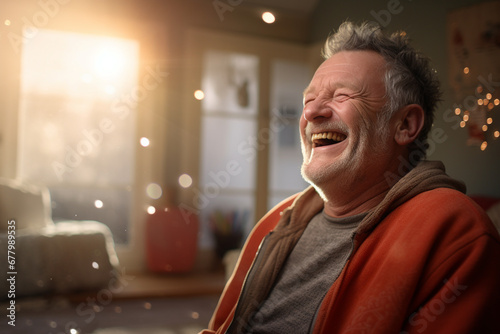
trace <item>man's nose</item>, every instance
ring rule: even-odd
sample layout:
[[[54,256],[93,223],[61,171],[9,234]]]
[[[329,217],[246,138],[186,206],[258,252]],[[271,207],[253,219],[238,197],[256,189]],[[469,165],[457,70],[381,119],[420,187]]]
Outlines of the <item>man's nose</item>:
[[[332,116],[333,112],[330,108],[319,101],[312,101],[308,103],[307,103],[303,110],[304,119],[308,121],[309,122],[317,121],[321,119],[322,118],[329,118]]]

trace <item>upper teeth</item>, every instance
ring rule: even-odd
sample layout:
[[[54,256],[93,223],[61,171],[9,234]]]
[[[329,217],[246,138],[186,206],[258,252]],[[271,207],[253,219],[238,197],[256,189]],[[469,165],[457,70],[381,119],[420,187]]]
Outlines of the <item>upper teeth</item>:
[[[346,135],[340,133],[332,132],[325,132],[323,133],[317,133],[312,135],[312,140],[325,139],[330,139],[336,141],[341,141],[345,139],[346,137]]]

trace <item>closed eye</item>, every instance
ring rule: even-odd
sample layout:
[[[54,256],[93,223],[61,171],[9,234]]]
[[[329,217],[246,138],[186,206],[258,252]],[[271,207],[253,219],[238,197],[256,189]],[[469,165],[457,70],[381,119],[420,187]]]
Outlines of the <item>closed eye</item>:
[[[304,98],[303,103],[304,106],[311,102],[312,102],[316,99],[314,98]]]
[[[342,93],[336,93],[334,96],[334,100],[337,101],[342,102],[347,100],[351,98],[350,97],[348,94]]]

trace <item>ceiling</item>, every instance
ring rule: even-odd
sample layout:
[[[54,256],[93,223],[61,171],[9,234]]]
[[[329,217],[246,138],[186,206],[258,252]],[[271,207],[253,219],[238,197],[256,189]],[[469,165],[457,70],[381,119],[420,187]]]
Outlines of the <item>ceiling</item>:
[[[249,5],[253,5],[271,8],[269,9],[286,10],[292,12],[298,12],[306,14],[310,14],[314,11],[318,4],[320,0],[244,0]]]

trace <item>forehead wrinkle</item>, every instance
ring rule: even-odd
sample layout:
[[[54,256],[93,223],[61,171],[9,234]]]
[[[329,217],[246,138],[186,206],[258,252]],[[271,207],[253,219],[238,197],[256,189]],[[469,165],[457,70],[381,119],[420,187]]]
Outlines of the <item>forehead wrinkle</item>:
[[[328,89],[347,88],[355,90],[359,89],[359,84],[353,81],[353,72],[352,65],[348,60],[341,63],[329,64],[328,59],[322,63],[313,76],[312,80],[308,87],[303,92],[303,97],[310,93],[317,91],[317,83],[318,81],[320,90],[324,89],[325,82],[328,84]]]

